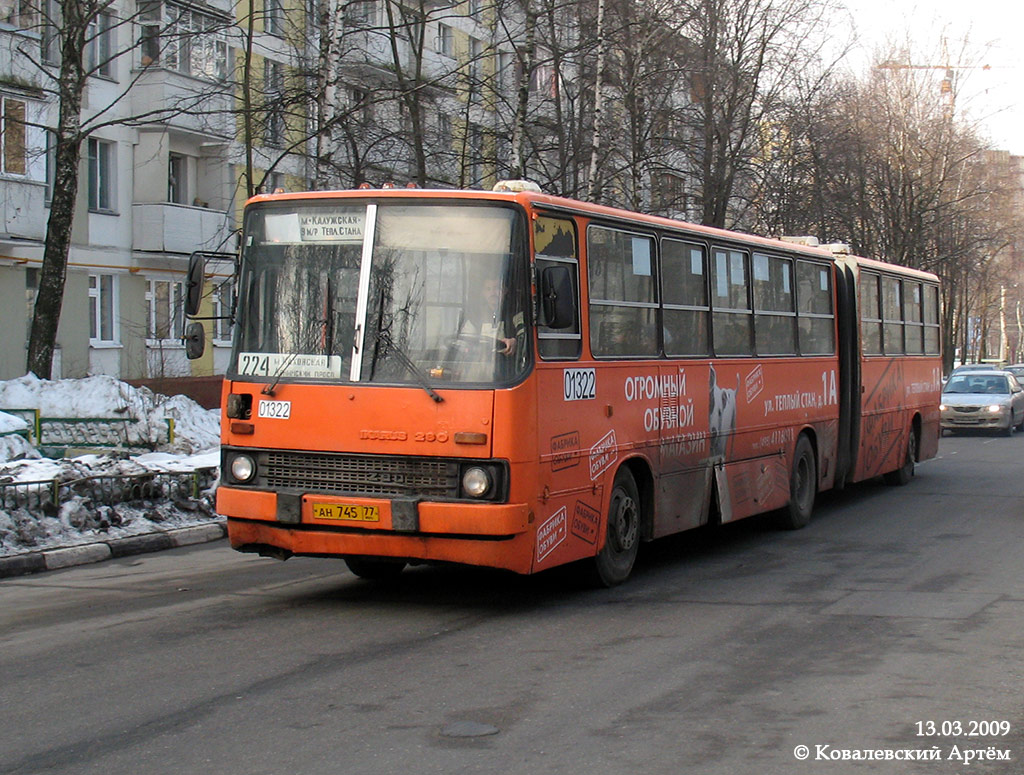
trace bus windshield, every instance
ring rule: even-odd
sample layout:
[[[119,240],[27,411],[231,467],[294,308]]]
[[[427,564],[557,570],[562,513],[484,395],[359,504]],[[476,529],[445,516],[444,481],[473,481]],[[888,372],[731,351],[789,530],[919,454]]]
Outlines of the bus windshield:
[[[361,382],[444,386],[452,384],[505,384],[519,380],[526,373],[531,357],[526,331],[529,288],[521,216],[512,208],[451,203],[376,203],[318,200],[251,207],[246,218],[236,341],[231,373],[236,377],[278,381]]]

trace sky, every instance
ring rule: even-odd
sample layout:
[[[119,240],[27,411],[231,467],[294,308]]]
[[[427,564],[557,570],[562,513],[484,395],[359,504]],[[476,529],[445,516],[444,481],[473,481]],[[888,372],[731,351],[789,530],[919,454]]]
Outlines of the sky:
[[[942,65],[960,63],[968,66],[955,71],[958,88],[956,110],[958,117],[980,124],[981,131],[992,139],[995,148],[1024,156],[1024,3],[1016,0],[863,0],[846,0],[862,45],[850,56],[854,70],[868,66],[875,51],[890,42],[901,44],[909,38],[917,56],[914,65],[935,67],[937,89],[943,75]],[[947,59],[943,52],[943,38],[946,42]]]

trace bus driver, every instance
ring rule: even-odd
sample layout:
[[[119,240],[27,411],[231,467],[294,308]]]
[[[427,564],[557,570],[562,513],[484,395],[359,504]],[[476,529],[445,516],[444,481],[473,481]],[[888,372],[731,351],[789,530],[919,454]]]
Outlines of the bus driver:
[[[502,282],[498,277],[490,276],[483,279],[480,288],[481,294],[474,303],[468,304],[459,326],[457,338],[463,350],[463,355],[469,362],[462,378],[475,381],[489,381],[496,377],[496,354],[508,359],[516,354],[520,346],[519,340],[525,331],[523,313],[510,316]]]

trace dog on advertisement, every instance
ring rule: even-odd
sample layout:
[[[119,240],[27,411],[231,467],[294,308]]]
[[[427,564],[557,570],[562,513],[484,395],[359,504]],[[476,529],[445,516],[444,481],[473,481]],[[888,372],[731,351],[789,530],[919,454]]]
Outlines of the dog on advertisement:
[[[709,420],[710,454],[715,458],[721,458],[725,456],[736,427],[737,397],[739,386],[739,375],[737,375],[737,388],[728,388],[720,387],[715,369],[711,365],[710,372],[709,385],[710,389]]]

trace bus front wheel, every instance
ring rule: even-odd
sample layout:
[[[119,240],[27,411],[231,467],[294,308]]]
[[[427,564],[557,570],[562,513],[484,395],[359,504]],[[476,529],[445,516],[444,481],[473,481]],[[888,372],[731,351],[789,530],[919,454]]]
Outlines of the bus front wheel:
[[[631,573],[639,549],[642,509],[638,489],[631,473],[624,467],[615,476],[609,506],[604,545],[593,560],[594,581],[605,587],[615,586],[625,581]]]
[[[802,435],[797,439],[793,460],[790,483],[790,501],[780,514],[780,524],[783,528],[793,530],[806,526],[810,520],[817,491],[817,466],[813,447],[806,435]]]

